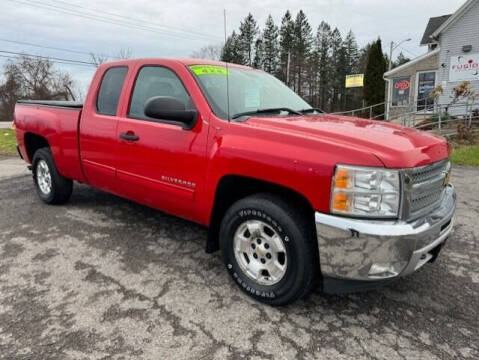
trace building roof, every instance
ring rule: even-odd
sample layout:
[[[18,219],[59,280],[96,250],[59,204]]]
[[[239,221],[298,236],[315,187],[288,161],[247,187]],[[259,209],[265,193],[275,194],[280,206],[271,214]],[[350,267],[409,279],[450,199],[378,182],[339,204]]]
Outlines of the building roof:
[[[387,78],[404,69],[432,56],[438,54],[440,50],[438,47],[437,49],[427,52],[427,53],[417,57],[391,70],[384,73],[384,77]]]
[[[479,0],[468,0],[453,14],[436,29],[435,29],[431,35],[431,37],[432,37],[436,38],[439,34],[451,25],[457,20],[461,18],[473,5],[478,3]]]
[[[432,35],[444,22],[450,18],[452,14],[447,14],[449,15],[445,15],[436,17],[432,17],[430,18],[420,43],[420,45],[425,45],[429,44],[433,42]]]

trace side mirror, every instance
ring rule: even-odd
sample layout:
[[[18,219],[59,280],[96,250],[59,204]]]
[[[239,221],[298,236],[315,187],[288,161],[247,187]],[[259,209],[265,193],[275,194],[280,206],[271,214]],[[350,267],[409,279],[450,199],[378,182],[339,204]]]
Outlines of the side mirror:
[[[144,111],[146,116],[156,119],[170,121],[176,123],[180,123],[183,129],[189,130],[193,128],[197,119],[197,110],[186,110],[185,104],[181,101],[175,98],[166,96],[157,96],[151,98],[146,101]]]

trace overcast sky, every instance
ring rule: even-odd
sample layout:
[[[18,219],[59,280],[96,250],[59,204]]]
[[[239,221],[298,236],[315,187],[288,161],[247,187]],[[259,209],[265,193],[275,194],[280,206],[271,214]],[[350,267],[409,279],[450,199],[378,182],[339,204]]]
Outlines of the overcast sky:
[[[406,38],[413,39],[394,52],[396,56],[402,50],[407,57],[414,57],[423,53],[428,49],[418,46],[429,17],[453,13],[465,0],[295,0],[235,1],[226,0],[200,1],[196,0],[170,1],[158,0],[154,1],[138,0],[134,1],[120,0],[1,0],[0,21],[0,51],[20,52],[51,57],[89,61],[89,52],[113,55],[121,49],[131,49],[134,57],[185,57],[204,45],[221,43],[223,38],[223,9],[227,9],[227,32],[238,28],[241,21],[250,11],[261,26],[270,12],[278,26],[284,13],[288,8],[294,15],[302,8],[314,30],[323,19],[344,34],[351,29],[361,46],[380,36],[383,41],[384,52],[388,49],[390,41],[400,41]],[[90,67],[57,64],[58,68],[71,72],[81,89],[86,89],[95,69]],[[79,51],[75,53],[11,43],[4,40],[8,40]],[[122,26],[113,23],[131,23],[138,20],[155,31],[144,31],[136,25]],[[104,17],[100,21],[94,20],[91,15]],[[6,59],[0,56],[0,65]],[[0,52],[4,56],[10,55]]]

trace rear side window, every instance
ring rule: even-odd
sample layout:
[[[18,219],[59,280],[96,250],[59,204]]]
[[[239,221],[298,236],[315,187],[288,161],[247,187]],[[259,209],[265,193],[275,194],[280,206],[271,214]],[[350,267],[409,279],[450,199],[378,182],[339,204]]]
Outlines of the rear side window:
[[[188,93],[184,87],[182,82],[174,72],[164,67],[158,66],[145,66],[140,70],[136,80],[129,111],[129,117],[141,119],[149,119],[144,113],[144,107],[147,100],[156,96],[166,96],[173,97],[184,103],[187,110],[191,110],[195,109],[194,105]]]
[[[102,81],[98,95],[97,100],[97,113],[107,115],[116,115],[117,111],[118,104],[121,92],[127,71],[127,67],[114,67],[107,70],[104,75]]]

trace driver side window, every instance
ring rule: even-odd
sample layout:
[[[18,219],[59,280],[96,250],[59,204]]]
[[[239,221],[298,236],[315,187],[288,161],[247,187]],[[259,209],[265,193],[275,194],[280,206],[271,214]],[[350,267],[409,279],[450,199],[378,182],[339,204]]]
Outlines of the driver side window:
[[[131,100],[128,116],[132,118],[145,119],[150,119],[144,112],[144,107],[147,100],[153,97],[160,96],[167,96],[172,97],[184,103],[187,110],[190,109],[195,109],[194,105],[189,95],[180,80],[174,72],[164,67],[156,66],[148,66],[141,68],[137,77]]]

